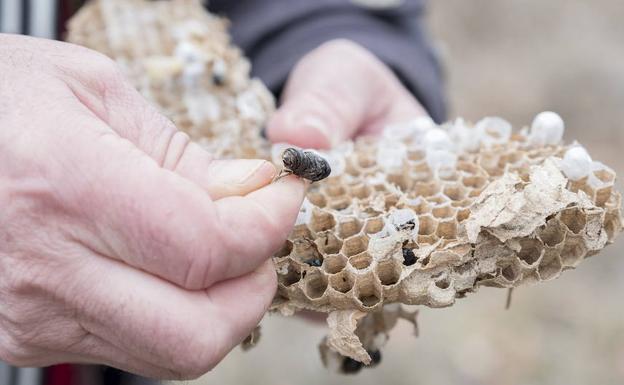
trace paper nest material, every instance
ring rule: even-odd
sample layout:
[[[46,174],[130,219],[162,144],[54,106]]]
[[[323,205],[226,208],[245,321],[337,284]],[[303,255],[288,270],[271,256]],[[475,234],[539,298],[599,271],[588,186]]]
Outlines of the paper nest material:
[[[509,123],[500,118],[485,118],[473,126],[460,119],[439,127],[426,117],[386,128],[382,138],[361,138],[324,153],[333,170],[330,178],[311,185],[292,234],[274,258],[279,285],[272,309],[288,316],[305,309],[328,314],[329,334],[319,346],[324,364],[342,371],[349,359],[368,364],[387,341],[388,331],[402,318],[416,325],[416,313],[407,311],[402,305],[445,307],[482,286],[508,288],[553,279],[611,243],[622,229],[620,194],[614,190],[615,172],[606,166],[593,160],[580,145],[562,146],[563,120],[551,111],[538,115],[531,127],[514,133]],[[272,159],[278,166],[284,145],[270,145],[260,134],[275,105],[271,95],[259,81],[249,77],[250,64],[230,42],[225,20],[206,13],[197,0],[148,1],[142,0],[91,1],[69,24],[69,40],[103,52],[117,61],[142,94],[186,132],[218,157]],[[243,346],[253,346],[259,334],[256,329]]]

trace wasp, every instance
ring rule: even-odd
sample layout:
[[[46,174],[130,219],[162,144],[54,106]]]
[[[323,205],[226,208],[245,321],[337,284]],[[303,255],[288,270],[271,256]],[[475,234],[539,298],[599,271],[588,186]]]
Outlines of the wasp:
[[[327,178],[331,172],[331,168],[327,160],[318,154],[312,151],[306,151],[294,148],[287,148],[282,154],[282,161],[284,165],[284,169],[280,173],[275,180],[292,174],[311,181],[314,182]]]

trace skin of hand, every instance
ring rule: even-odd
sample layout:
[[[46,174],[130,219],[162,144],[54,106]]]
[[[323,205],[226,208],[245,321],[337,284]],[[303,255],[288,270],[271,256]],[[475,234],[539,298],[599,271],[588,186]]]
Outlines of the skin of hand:
[[[272,142],[288,142],[304,148],[331,148],[341,141],[363,134],[379,134],[387,124],[406,121],[427,114],[419,103],[400,82],[390,69],[365,48],[349,40],[339,39],[325,43],[306,55],[300,60],[291,73],[282,94],[282,104],[270,121],[267,127],[267,135]]]
[[[280,247],[293,225],[304,195],[304,183],[292,176],[270,185],[276,170],[270,163],[259,160],[216,161],[138,95],[110,59],[81,47],[18,36],[0,35],[0,360],[19,366],[42,366],[61,362],[105,364],[143,375],[165,379],[195,378],[211,369],[256,326],[269,305],[276,289],[276,276],[269,257]]]

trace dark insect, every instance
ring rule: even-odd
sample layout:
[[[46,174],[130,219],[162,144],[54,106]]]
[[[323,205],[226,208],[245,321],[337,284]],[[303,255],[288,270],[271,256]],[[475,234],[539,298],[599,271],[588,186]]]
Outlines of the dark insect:
[[[315,258],[305,261],[305,263],[311,266],[316,267],[320,267],[322,264],[322,259],[320,258]]]
[[[341,367],[341,371],[346,374],[353,374],[358,372],[362,369],[363,365],[362,363],[353,359],[349,357],[345,357],[343,360]]]
[[[381,361],[381,354],[380,350],[376,350],[372,351],[368,351],[369,355],[371,358],[371,363],[368,365],[370,366],[374,366],[378,365]]]
[[[224,85],[225,81],[225,77],[221,74],[215,73],[213,73],[212,78],[213,85],[220,86]]]
[[[406,266],[410,266],[416,263],[417,262],[417,258],[414,253],[412,249],[407,248],[403,247],[402,250],[404,260],[403,263]]]
[[[408,230],[410,231],[414,229],[416,225],[414,220],[410,220],[398,226],[397,230]]]
[[[294,148],[288,148],[283,152],[282,157],[284,168],[276,180],[282,177],[292,174],[309,180],[313,182],[319,181],[328,177],[331,172],[331,168],[328,162],[323,157],[316,153],[311,151],[305,151]]]

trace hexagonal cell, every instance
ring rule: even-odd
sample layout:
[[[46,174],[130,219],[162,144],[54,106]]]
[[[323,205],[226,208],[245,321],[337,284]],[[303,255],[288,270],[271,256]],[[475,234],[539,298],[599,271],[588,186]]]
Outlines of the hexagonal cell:
[[[424,245],[429,244],[427,245],[435,244],[439,239],[436,235],[430,234],[432,235],[419,235],[417,239],[418,244],[420,245]]]
[[[449,288],[450,286],[451,288],[452,282],[450,278],[449,278],[447,274],[442,274],[440,277],[436,278],[434,282],[437,287],[444,290]]]
[[[336,223],[334,216],[331,212],[314,208],[313,211],[311,220],[309,225],[312,230],[316,232],[331,230],[335,227]]]
[[[348,270],[344,270],[339,273],[331,275],[329,279],[329,285],[335,290],[342,293],[347,293],[353,288],[355,280],[354,276]]]
[[[376,269],[376,273],[382,285],[386,286],[390,286],[395,284],[399,281],[402,269],[400,265],[396,260],[392,259],[387,259],[378,263]]]
[[[353,256],[348,259],[349,264],[358,270],[363,270],[367,268],[371,265],[372,261],[372,257],[366,252],[361,253]]]
[[[504,168],[506,165],[511,164],[516,164],[522,161],[524,157],[524,152],[517,151],[513,151],[502,155],[500,158],[498,163],[499,167]]]
[[[559,275],[562,269],[562,264],[559,257],[559,253],[556,249],[546,248],[543,256],[538,267],[538,271],[539,275],[542,280],[547,280],[555,278]]]
[[[475,175],[471,175],[473,176],[467,176],[462,179],[462,182],[463,186],[475,189],[479,189],[484,188],[488,181],[486,177]]]
[[[436,182],[431,182],[427,183],[423,182],[416,182],[411,192],[416,196],[429,197],[434,195],[440,192],[440,185]]]
[[[368,246],[368,237],[364,235],[357,235],[352,237],[345,240],[342,248],[342,252],[345,256],[350,257],[363,252],[367,250]]]
[[[582,237],[569,235],[571,236],[566,237],[564,246],[561,252],[561,259],[563,266],[570,267],[574,267],[578,265],[586,255],[588,250],[584,242]]]
[[[374,306],[381,302],[382,298],[382,293],[381,286],[375,279],[374,274],[368,274],[361,276],[356,277],[356,283],[354,289],[354,294],[361,304],[365,307],[369,308]]]
[[[465,173],[469,174],[474,175],[479,173],[479,168],[474,162],[468,161],[463,161],[461,160],[457,162],[456,169]]]
[[[308,238],[304,238],[295,240],[294,247],[292,253],[292,258],[302,263],[315,267],[320,267],[323,262],[323,255],[319,251],[316,243]]]
[[[376,160],[374,156],[366,154],[358,153],[360,154],[356,154],[357,158],[357,164],[360,168],[364,169],[371,168],[375,166],[376,166]]]
[[[338,232],[340,238],[345,239],[350,237],[360,232],[362,228],[363,224],[356,218],[352,217],[353,218],[345,218],[340,221],[338,225]]]
[[[434,217],[437,218],[449,218],[454,216],[456,212],[456,209],[454,208],[449,204],[441,206],[440,206],[433,208],[431,212]]]
[[[506,280],[510,282],[515,282],[518,278],[520,274],[520,269],[516,266],[512,264],[508,265],[500,268],[501,276]]]
[[[356,198],[363,199],[368,198],[372,192],[372,190],[368,185],[364,184],[360,184],[356,185],[351,188],[351,192],[352,196]]]
[[[414,204],[408,204],[407,206],[413,210],[417,215],[421,215],[430,212],[430,207],[426,200],[422,199],[418,199],[418,203]]]
[[[423,215],[418,218],[419,220],[419,235],[429,235],[433,234],[436,230],[438,223],[438,221],[431,216],[429,215]]]
[[[329,197],[337,197],[342,196],[346,194],[346,190],[343,186],[339,184],[328,183],[324,185],[324,193]]]
[[[437,227],[436,234],[439,238],[450,239],[455,239],[457,236],[457,224],[454,218],[450,220],[445,220],[440,222]]]
[[[336,199],[331,200],[328,205],[329,208],[339,211],[344,210],[349,207],[352,201],[350,197],[344,196],[345,197],[340,197]]]
[[[450,201],[445,195],[439,194],[434,196],[427,198],[428,203],[431,205],[432,209],[435,207],[444,205],[451,202]]]
[[[402,174],[389,174],[385,177],[389,183],[393,184],[398,187],[401,191],[407,191],[410,187],[410,182],[409,178],[408,178]]]
[[[287,267],[287,270],[286,274],[278,274],[278,282],[286,287],[288,287],[300,281],[302,277],[301,271],[298,265],[297,266],[294,262],[290,262]]]
[[[282,247],[280,249],[274,256],[275,258],[279,258],[284,257],[289,255],[293,249],[293,244],[290,240],[286,240]]]
[[[579,234],[584,228],[586,224],[586,220],[585,215],[579,208],[570,208],[563,210],[560,214],[560,219],[568,228],[571,231],[575,234]]]
[[[344,269],[347,263],[347,259],[344,255],[340,254],[328,255],[324,260],[323,268],[326,272],[330,274],[334,274],[338,273]]]
[[[611,186],[608,186],[596,189],[595,194],[595,204],[600,207],[605,207],[605,205],[608,201],[610,198],[613,191],[613,187]]]
[[[532,266],[536,264],[539,260],[542,255],[543,250],[543,246],[542,242],[537,239],[526,238],[519,241],[520,245],[520,250],[518,253],[518,257],[522,262],[528,266]]]
[[[328,280],[325,274],[318,271],[307,274],[305,281],[305,293],[308,298],[313,299],[322,297],[326,290],[328,285]]]
[[[319,207],[322,208],[326,206],[327,202],[327,201],[325,197],[322,193],[318,192],[308,192],[307,195],[308,200],[314,205]]]
[[[561,222],[557,220],[549,220],[543,228],[538,231],[538,236],[544,244],[548,246],[553,247],[563,242],[566,232],[565,226],[562,226]]]
[[[291,231],[290,239],[311,238],[313,238],[313,235],[311,231],[306,224],[302,224],[294,227],[292,233]]]
[[[319,251],[324,254],[335,254],[339,252],[341,248],[343,243],[332,231],[327,231],[317,234],[317,238],[315,242],[317,246]]]
[[[483,189],[469,189],[468,193],[468,197],[472,198],[476,198],[477,197],[482,193]]]
[[[471,213],[470,209],[466,208],[464,208],[457,211],[456,218],[457,222],[460,223],[467,219],[468,219]]]
[[[594,171],[594,176],[604,183],[613,183],[615,180],[615,174],[611,171],[607,169],[599,169]]]
[[[466,189],[463,185],[455,183],[447,185],[443,188],[443,194],[447,196],[449,198],[454,201],[461,201],[466,195]]]
[[[376,217],[367,219],[364,228],[364,232],[368,234],[372,234],[377,233],[383,229],[384,225],[384,221],[383,217],[379,216],[380,217]]]

